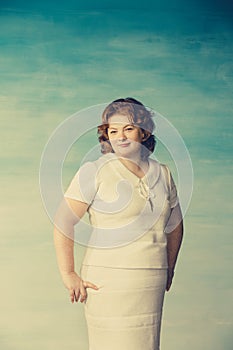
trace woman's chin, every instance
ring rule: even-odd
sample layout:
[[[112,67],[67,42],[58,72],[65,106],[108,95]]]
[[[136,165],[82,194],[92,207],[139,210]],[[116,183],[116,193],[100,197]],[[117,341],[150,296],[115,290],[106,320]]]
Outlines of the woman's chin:
[[[133,151],[132,151],[125,149],[121,149],[116,151],[115,150],[115,154],[119,157],[132,158],[138,157],[138,156],[140,153]]]

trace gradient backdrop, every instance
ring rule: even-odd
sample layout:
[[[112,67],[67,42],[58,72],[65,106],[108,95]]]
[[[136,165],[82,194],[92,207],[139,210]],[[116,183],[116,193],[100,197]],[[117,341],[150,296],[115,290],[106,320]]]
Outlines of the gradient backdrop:
[[[180,132],[190,153],[194,171],[194,188],[192,200],[185,218],[185,237],[178,263],[173,288],[166,295],[161,340],[161,350],[228,350],[232,349],[232,190],[232,148],[233,38],[233,8],[230,1],[155,1],[145,0],[137,4],[133,1],[73,1],[13,1],[0,0],[1,76],[1,150],[1,300],[0,348],[4,350],[72,350],[76,349],[87,350],[87,334],[82,304],[71,304],[58,272],[53,244],[52,225],[45,212],[40,198],[39,179],[40,160],[45,144],[55,128],[69,116],[83,108],[102,103],[124,96],[133,96],[163,114]],[[67,184],[79,165],[80,156],[90,146],[84,142],[67,160],[64,179]],[[85,252],[83,247],[77,245],[77,269]],[[162,148],[157,148],[157,157],[165,162]]]

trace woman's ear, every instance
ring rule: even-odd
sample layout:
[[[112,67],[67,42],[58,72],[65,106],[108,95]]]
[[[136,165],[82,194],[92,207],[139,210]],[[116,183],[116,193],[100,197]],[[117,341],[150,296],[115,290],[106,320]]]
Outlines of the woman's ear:
[[[144,130],[143,132],[142,130],[142,141],[144,142],[150,137],[150,133]]]

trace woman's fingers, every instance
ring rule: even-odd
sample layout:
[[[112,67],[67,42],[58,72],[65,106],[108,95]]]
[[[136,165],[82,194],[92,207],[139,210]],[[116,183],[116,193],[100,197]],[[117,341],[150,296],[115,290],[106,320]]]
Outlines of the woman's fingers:
[[[78,288],[74,289],[74,298],[77,303],[78,301],[80,296],[80,292]]]
[[[80,289],[81,297],[80,302],[81,302],[85,301],[87,297],[87,293],[86,288],[92,288],[96,290],[97,289],[99,288],[94,284],[88,281],[84,281],[82,280],[80,284]]]
[[[74,301],[79,302],[77,301],[83,302],[85,301],[87,297],[87,293],[86,288],[92,288],[96,290],[99,289],[96,285],[88,281],[84,281],[82,280],[81,279],[79,287],[75,288],[71,288],[70,291],[70,297],[72,304]]]
[[[85,289],[83,281],[80,283],[80,289],[81,297],[80,302],[82,302],[86,299],[87,295],[86,289]]]
[[[75,289],[71,288],[70,291],[70,297],[72,304],[75,300],[77,302],[79,297],[79,293],[80,294],[78,290],[76,292]]]
[[[99,289],[99,287],[92,283],[88,281],[83,281],[83,285],[86,289],[87,288]]]

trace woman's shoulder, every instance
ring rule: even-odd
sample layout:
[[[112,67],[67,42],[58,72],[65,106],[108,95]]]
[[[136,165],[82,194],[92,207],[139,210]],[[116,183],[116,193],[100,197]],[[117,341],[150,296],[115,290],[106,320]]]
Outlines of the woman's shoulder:
[[[87,172],[85,171],[92,172],[98,172],[104,165],[108,164],[110,160],[114,158],[114,155],[112,154],[105,154],[95,159],[93,159],[87,160],[82,163],[81,164],[79,168],[79,172]]]
[[[158,159],[149,158],[150,162],[150,170],[149,174],[154,178],[152,179],[156,179],[156,182],[160,180],[161,181],[165,183],[166,185],[170,183],[170,170],[167,164],[164,163],[157,160]]]
[[[163,169],[165,171],[170,171],[169,166],[165,163],[161,162],[158,160],[153,158],[149,158],[150,164],[151,162],[152,167]]]
[[[149,158],[150,166],[153,168],[161,170],[161,169],[168,168],[166,164],[161,162],[158,160],[153,158]]]

